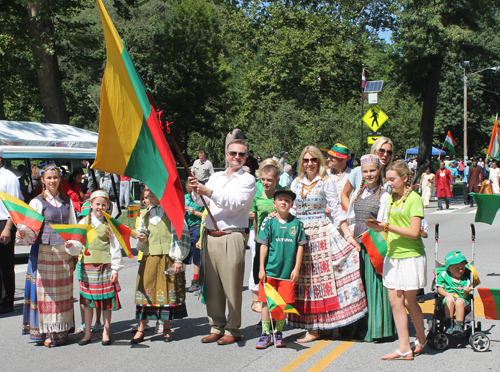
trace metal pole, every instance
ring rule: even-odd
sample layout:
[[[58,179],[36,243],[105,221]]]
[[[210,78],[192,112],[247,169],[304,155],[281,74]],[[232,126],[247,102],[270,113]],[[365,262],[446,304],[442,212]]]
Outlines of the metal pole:
[[[363,97],[364,89],[362,85],[361,92],[361,121],[360,140],[360,149],[359,158],[364,155],[363,150],[363,120],[362,120],[364,113],[364,101]],[[362,70],[364,70],[364,64],[362,64]]]
[[[467,134],[467,96],[468,92],[467,87],[467,78],[465,66],[464,67],[464,78],[463,76],[464,84],[464,161],[469,158],[468,157]]]

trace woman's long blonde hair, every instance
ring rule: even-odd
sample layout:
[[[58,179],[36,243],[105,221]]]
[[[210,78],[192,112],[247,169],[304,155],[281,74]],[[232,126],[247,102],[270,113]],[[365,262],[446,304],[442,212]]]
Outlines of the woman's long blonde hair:
[[[303,159],[306,153],[310,153],[314,157],[318,158],[318,175],[324,180],[328,179],[327,169],[323,155],[320,150],[315,146],[311,145],[305,147],[302,152],[299,158],[299,163],[298,176],[297,178],[300,182],[305,176],[305,170],[303,162]]]

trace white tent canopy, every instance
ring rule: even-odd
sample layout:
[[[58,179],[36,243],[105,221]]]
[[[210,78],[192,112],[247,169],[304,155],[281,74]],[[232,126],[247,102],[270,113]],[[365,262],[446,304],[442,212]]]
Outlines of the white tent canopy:
[[[13,121],[0,121],[0,146],[39,146],[62,147],[94,149],[97,147],[98,133],[93,132],[68,125]]]

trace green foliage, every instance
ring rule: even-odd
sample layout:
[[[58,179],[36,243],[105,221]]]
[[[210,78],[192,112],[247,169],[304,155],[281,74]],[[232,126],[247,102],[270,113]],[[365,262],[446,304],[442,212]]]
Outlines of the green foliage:
[[[384,89],[379,95],[379,106],[390,118],[380,130],[394,141],[396,154],[403,157],[405,149],[419,145],[423,109],[428,107],[429,72],[438,70],[439,92],[435,104],[435,127],[424,140],[440,148],[445,134],[449,129],[458,143],[457,155],[463,151],[463,74],[458,64],[470,60],[468,101],[469,155],[480,154],[487,148],[493,120],[499,106],[500,71],[476,71],[500,64],[499,4],[492,0],[437,1],[393,0],[276,1],[246,0],[237,2],[232,0],[103,0],[144,82],[172,125],[173,132],[183,151],[195,159],[199,149],[205,149],[216,166],[224,164],[224,142],[226,134],[233,128],[243,129],[256,155],[277,154],[287,149],[291,163],[296,160],[303,147],[310,144],[330,148],[337,142],[343,143],[359,156],[361,120],[360,82],[363,63],[368,80],[384,80]],[[54,0],[42,16],[50,18],[54,27],[48,38],[47,48],[58,57],[62,86],[71,125],[94,130],[98,130],[101,81],[105,66],[106,54],[101,23],[95,0]],[[35,69],[37,62],[33,56],[33,44],[27,26],[26,2],[22,0],[3,0],[0,4],[0,60],[2,71],[0,78],[1,119],[44,121]],[[393,44],[378,39],[377,31],[391,29]],[[364,137],[364,153],[369,149]],[[370,109],[365,100],[364,111]]]

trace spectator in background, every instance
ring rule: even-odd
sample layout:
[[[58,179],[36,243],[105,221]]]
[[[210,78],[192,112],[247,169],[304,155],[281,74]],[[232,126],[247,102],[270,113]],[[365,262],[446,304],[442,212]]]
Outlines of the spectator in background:
[[[472,166],[469,166],[468,175],[468,180],[467,185],[469,193],[474,192],[479,193],[481,185],[483,178],[482,169],[478,164],[477,159],[472,159]],[[469,196],[469,201],[470,207],[474,207],[474,198]]]
[[[124,176],[120,176],[120,204],[122,209],[128,209],[130,203],[131,183],[131,178],[129,177]]]
[[[0,204],[0,295],[0,314],[8,313],[13,311],[15,288],[15,254],[14,252],[16,227],[13,223],[9,213],[2,202]],[[0,191],[4,192],[17,198],[23,199],[18,179],[14,173],[6,169],[3,164],[3,149],[0,147]]]
[[[464,170],[466,165],[465,164],[460,157],[457,168],[458,170],[459,176],[463,181],[464,174]]]
[[[195,160],[191,169],[195,177],[198,179],[200,183],[205,184],[208,180],[210,176],[214,173],[213,165],[207,158],[205,150],[199,150],[199,155],[198,153],[199,158]]]
[[[77,170],[72,173],[69,179],[69,182],[72,190],[78,195],[79,199],[79,201],[83,201],[85,197],[81,187],[80,185],[82,182],[83,174],[81,171]],[[73,198],[69,197],[73,200],[74,202]],[[63,183],[60,184],[63,186]]]
[[[278,162],[279,169],[278,167],[279,172],[279,176],[281,176],[283,174],[285,166],[289,163],[287,163],[287,158],[288,152],[284,151],[281,151],[280,156],[281,156]]]
[[[86,191],[84,191],[88,194],[89,194],[98,189],[99,187],[100,176],[98,171],[94,171],[91,167],[93,163],[93,161],[91,162],[87,160],[84,160],[80,162],[86,167],[86,176],[88,181],[88,185]]]
[[[442,200],[445,200],[446,205],[446,209],[449,209],[450,198],[452,197],[453,183],[453,178],[449,169],[445,168],[445,162],[441,161],[440,164],[440,169],[436,172],[435,179],[436,195],[438,199],[438,206],[437,210],[442,210]]]
[[[260,167],[260,165],[262,161],[262,157],[260,156],[257,157],[258,166]]]
[[[467,160],[465,166],[464,165],[463,178],[463,192],[464,204],[468,204],[469,203],[468,188],[467,183],[468,185],[468,179],[469,167],[471,163],[470,160]]]
[[[290,164],[286,164],[284,168],[284,172],[283,173],[279,178],[279,184],[281,187],[290,188],[292,181],[291,177],[292,171],[292,167]]]
[[[245,165],[248,167],[249,171],[250,174],[255,177],[255,173],[256,171],[259,167],[258,162],[254,157],[254,153],[253,151],[249,151]]]

